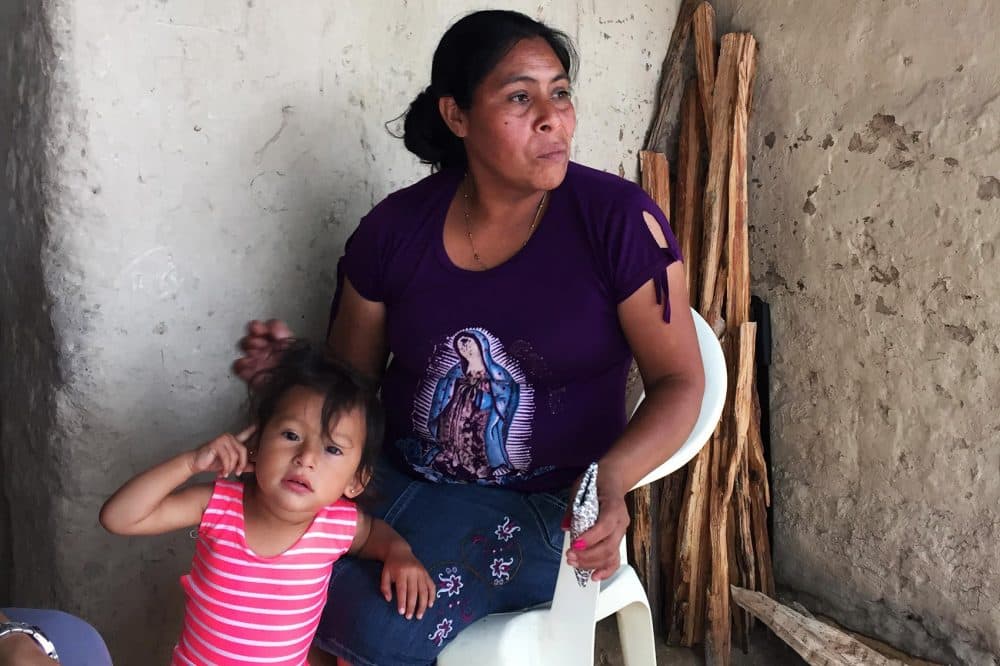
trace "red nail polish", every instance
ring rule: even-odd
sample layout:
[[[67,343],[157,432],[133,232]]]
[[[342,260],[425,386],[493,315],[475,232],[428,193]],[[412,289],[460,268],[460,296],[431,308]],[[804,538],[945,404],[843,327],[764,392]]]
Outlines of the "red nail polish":
[[[564,531],[569,529],[570,527],[570,521],[568,516],[564,516],[561,522],[560,527]]]
[[[587,547],[586,541],[582,539],[577,539],[571,543],[571,548],[575,550],[581,550]]]

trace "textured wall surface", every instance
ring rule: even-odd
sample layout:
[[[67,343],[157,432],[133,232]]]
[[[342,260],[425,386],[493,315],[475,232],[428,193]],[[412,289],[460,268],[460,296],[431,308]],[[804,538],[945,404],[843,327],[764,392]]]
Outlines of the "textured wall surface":
[[[787,0],[716,0],[722,30],[751,30],[760,39],[759,69],[750,140],[754,287],[772,304],[775,345],[773,377],[776,572],[780,583],[811,597],[812,604],[854,628],[950,663],[994,664],[1000,661],[1000,514],[1000,344],[995,331],[1000,312],[997,248],[1000,240],[1000,53],[995,44],[1000,25],[1000,4],[994,0],[811,2]]]
[[[242,323],[254,316],[283,316],[303,335],[321,334],[334,284],[335,261],[358,218],[388,192],[427,173],[386,130],[428,80],[433,47],[448,23],[481,4],[460,1],[352,3],[173,0],[169,2],[0,2],[22,21],[19,39],[4,42],[18,97],[14,151],[7,154],[3,270],[0,304],[18,323],[4,322],[2,338],[5,492],[31,509],[12,532],[14,602],[57,605],[83,614],[102,630],[121,664],[163,663],[177,631],[183,603],[178,578],[189,564],[194,544],[186,534],[128,540],[103,534],[96,513],[107,495],[134,472],[237,424],[244,389],[228,374]],[[635,152],[648,124],[658,71],[676,11],[676,2],[515,2],[506,4],[549,21],[575,38],[584,57],[578,83],[577,159],[602,169],[635,175]],[[3,36],[19,29],[4,23]]]
[[[0,4],[0,157],[4,163],[0,182],[0,577],[0,606],[12,597],[20,599],[56,599],[60,587],[56,540],[47,524],[62,496],[61,476],[66,462],[51,440],[56,396],[57,372],[50,308],[52,300],[44,285],[47,272],[58,269],[44,260],[48,225],[45,188],[54,154],[48,141],[51,73],[54,57],[50,28],[42,3],[29,0],[4,0]]]

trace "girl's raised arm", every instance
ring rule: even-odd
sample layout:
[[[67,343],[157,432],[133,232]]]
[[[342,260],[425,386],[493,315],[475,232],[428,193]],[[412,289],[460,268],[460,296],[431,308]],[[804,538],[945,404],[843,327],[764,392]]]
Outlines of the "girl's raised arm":
[[[143,535],[158,534],[198,524],[211,496],[212,485],[200,484],[177,490],[179,486],[196,474],[216,470],[222,477],[253,470],[245,444],[254,431],[252,426],[238,435],[223,434],[198,448],[178,455],[134,477],[111,496],[100,510],[100,522],[110,532],[121,535]]]

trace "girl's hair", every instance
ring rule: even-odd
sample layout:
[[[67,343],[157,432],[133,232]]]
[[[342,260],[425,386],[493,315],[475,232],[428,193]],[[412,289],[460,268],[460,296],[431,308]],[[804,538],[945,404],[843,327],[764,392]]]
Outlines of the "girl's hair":
[[[333,427],[341,415],[356,408],[362,410],[365,418],[366,434],[358,470],[362,478],[371,478],[378,447],[383,437],[384,421],[382,408],[377,398],[375,387],[358,373],[345,364],[333,360],[313,348],[306,341],[294,340],[289,342],[276,365],[257,374],[250,383],[250,417],[258,426],[258,434],[272,417],[282,398],[294,387],[304,387],[323,395],[322,421],[326,431]]]
[[[522,39],[540,37],[550,45],[568,75],[573,79],[577,55],[571,39],[565,34],[518,12],[502,10],[488,10],[471,13],[450,27],[442,37],[433,56],[431,84],[412,101],[404,121],[404,143],[405,147],[436,170],[449,167],[466,168],[467,162],[463,141],[451,132],[440,114],[438,102],[441,97],[453,97],[459,107],[466,110],[470,108],[475,89],[505,55]]]

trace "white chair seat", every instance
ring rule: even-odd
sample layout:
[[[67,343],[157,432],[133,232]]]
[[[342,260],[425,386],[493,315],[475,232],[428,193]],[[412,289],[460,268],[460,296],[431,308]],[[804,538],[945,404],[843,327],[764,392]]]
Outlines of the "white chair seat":
[[[570,541],[568,534],[564,540],[563,556],[552,603],[518,612],[490,615],[479,620],[461,632],[438,656],[438,666],[583,666],[593,663],[595,622],[616,614],[625,666],[656,666],[652,621],[646,594],[635,571],[627,563],[624,540],[621,545],[622,565],[612,576],[597,585],[578,586],[573,568],[566,563],[565,554]],[[644,477],[635,487],[641,486],[668,475],[684,466],[705,446],[720,419],[727,388],[726,364],[721,347],[714,333],[704,319],[693,313],[705,374],[705,391],[699,416],[687,440],[667,461]]]

